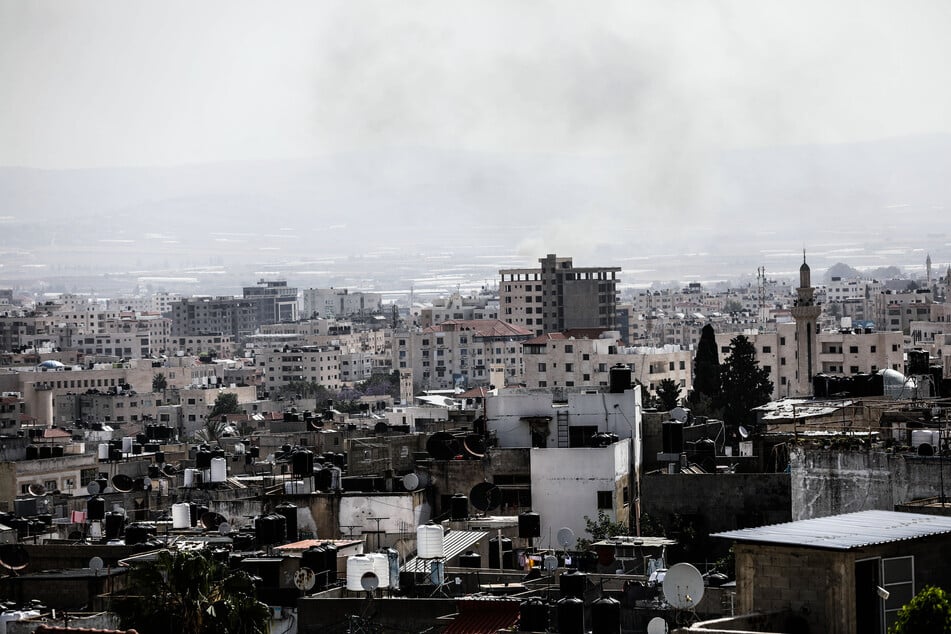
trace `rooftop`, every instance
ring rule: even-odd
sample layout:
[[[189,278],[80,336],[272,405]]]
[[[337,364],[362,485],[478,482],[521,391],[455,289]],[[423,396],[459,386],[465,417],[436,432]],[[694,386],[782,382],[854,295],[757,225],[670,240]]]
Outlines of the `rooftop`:
[[[872,510],[718,533],[712,536],[750,543],[765,543],[823,549],[845,550],[940,535],[951,534],[951,517],[889,511]]]

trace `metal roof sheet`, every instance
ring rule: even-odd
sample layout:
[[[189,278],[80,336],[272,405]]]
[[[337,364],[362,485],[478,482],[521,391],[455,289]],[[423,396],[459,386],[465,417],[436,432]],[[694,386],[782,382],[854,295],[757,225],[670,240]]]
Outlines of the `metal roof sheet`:
[[[951,517],[889,511],[871,510],[718,533],[712,536],[745,542],[770,543],[823,549],[844,550],[951,533]]]
[[[443,541],[444,559],[448,560],[464,552],[486,536],[489,532],[481,531],[450,530],[444,534]],[[414,558],[406,561],[401,568],[401,571],[414,572],[429,572],[429,567],[428,560],[422,560],[415,556]]]

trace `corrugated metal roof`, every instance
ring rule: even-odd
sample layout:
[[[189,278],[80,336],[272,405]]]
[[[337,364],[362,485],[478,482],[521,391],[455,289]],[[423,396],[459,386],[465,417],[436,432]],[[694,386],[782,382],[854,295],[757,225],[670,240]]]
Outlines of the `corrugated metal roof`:
[[[444,534],[443,541],[444,559],[450,559],[464,552],[486,536],[489,532],[481,531],[450,530]],[[415,557],[413,559],[407,560],[401,568],[401,571],[420,572],[429,572],[429,562]]]
[[[510,628],[518,621],[520,601],[508,599],[493,598],[473,598],[456,600],[459,611],[455,619],[443,630],[443,634],[494,634],[500,630]]]
[[[951,517],[887,511],[872,510],[718,533],[712,536],[744,542],[769,543],[826,549],[843,550],[951,533]]]

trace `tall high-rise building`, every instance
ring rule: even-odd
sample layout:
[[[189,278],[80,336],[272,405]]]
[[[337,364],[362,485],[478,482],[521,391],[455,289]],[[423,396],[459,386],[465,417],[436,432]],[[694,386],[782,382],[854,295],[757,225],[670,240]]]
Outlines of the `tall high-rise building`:
[[[583,328],[616,329],[617,277],[620,267],[575,267],[570,257],[559,258],[554,253],[539,259],[541,267],[536,269],[500,269],[499,319],[530,329],[537,334]]]

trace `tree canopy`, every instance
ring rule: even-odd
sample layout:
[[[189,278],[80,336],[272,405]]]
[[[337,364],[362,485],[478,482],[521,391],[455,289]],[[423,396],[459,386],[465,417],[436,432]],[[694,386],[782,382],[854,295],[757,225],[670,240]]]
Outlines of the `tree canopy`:
[[[726,422],[739,425],[748,425],[756,422],[756,416],[752,409],[770,401],[772,394],[773,384],[769,377],[769,371],[759,366],[754,345],[743,335],[739,335],[731,340],[729,353],[720,369],[720,377],[721,389],[719,401]]]
[[[678,406],[681,392],[681,388],[677,381],[670,378],[666,378],[661,380],[656,390],[656,394],[659,401],[664,410],[669,411]]]
[[[693,391],[712,399],[718,399],[721,389],[719,354],[713,326],[707,323],[702,329],[694,361]]]
[[[239,404],[237,395],[233,393],[220,393],[217,397],[211,411],[208,416],[209,419],[215,419],[227,414],[238,414],[244,412]]]
[[[186,632],[197,634],[266,634],[269,626],[268,606],[256,599],[253,580],[246,572],[234,570],[198,552],[160,551],[155,560],[135,564],[130,574],[131,586],[126,596],[116,602],[116,610],[120,617],[124,628],[134,628],[142,634],[181,634]]]
[[[951,601],[943,589],[932,586],[925,586],[912,600],[898,611],[895,622],[889,629],[889,634],[901,634],[942,633],[951,632]]]
[[[164,391],[167,387],[167,380],[166,376],[162,373],[158,373],[153,376],[152,385],[152,392],[159,392]]]

